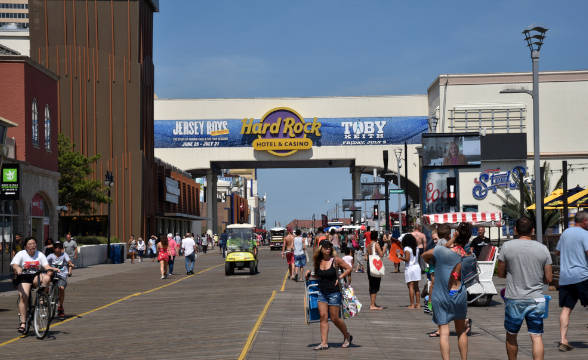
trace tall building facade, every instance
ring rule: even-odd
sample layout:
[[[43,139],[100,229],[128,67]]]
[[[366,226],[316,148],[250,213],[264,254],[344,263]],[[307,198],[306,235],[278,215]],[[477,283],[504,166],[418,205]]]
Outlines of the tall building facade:
[[[28,0],[0,0],[0,45],[15,50],[20,55],[29,56],[29,17]]]
[[[56,125],[59,132],[72,140],[76,150],[88,156],[101,155],[100,160],[94,165],[93,179],[103,182],[106,171],[113,171],[114,185],[111,190],[112,198],[111,235],[119,240],[126,240],[130,234],[147,233],[154,231],[156,204],[156,186],[153,149],[153,85],[154,69],[152,56],[153,22],[153,13],[158,11],[158,0],[135,0],[121,1],[99,0],[50,1],[44,0],[29,0],[31,58],[58,75]],[[94,216],[107,216],[106,204],[96,207]]]

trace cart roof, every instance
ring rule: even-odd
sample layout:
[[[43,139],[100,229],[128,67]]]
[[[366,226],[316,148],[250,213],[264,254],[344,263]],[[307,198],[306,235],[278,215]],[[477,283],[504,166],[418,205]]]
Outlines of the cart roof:
[[[286,231],[286,228],[280,227],[273,227],[275,228],[271,228],[270,231]]]
[[[463,222],[467,222],[473,225],[488,226],[495,226],[500,227],[502,224],[502,212],[455,212],[453,213],[431,214],[423,215],[426,223],[431,224],[439,224],[444,223],[455,224]]]
[[[254,225],[248,224],[231,224],[227,226],[227,229],[254,229],[255,227]]]

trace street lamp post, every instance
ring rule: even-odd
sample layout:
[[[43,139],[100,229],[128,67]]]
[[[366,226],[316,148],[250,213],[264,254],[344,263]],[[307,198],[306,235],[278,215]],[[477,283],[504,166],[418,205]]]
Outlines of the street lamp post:
[[[111,171],[106,171],[104,183],[107,187],[108,196],[107,225],[107,263],[112,264],[111,249],[110,225],[111,203],[111,188],[114,184],[113,176]]]
[[[543,199],[541,194],[542,184],[540,160],[539,123],[539,92],[538,75],[540,48],[541,50],[546,33],[549,29],[539,26],[533,26],[526,29],[522,32],[524,36],[531,53],[533,80],[533,90],[531,91],[524,89],[506,89],[499,92],[502,93],[525,93],[531,95],[533,102],[533,129],[534,155],[535,201],[536,206],[535,213],[536,214],[535,225],[537,240],[542,243],[543,237],[543,214],[542,207]]]
[[[401,183],[400,172],[402,157],[403,151],[400,147],[394,150],[397,161],[397,170],[398,188],[402,190]],[[401,199],[402,195],[398,193],[398,213],[399,229],[399,233],[402,234],[402,218]]]

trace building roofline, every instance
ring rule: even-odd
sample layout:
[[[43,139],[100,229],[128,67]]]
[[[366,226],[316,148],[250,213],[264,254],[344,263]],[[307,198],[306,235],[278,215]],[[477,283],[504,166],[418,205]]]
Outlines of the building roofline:
[[[159,12],[159,0],[148,0],[148,1],[153,9],[154,12]]]
[[[455,85],[466,85],[489,84],[503,83],[522,82],[532,82],[532,72],[505,72],[501,73],[484,73],[462,74],[439,74],[427,89],[428,92],[437,85],[441,86],[441,79],[447,80],[442,84]],[[563,70],[561,71],[543,71],[539,72],[540,77],[539,82],[588,81],[588,70]]]
[[[291,96],[279,97],[256,97],[218,98],[164,98],[158,97],[153,100],[163,101],[161,100],[170,101],[170,100],[177,101],[183,101],[206,100],[218,101],[233,100],[244,100],[248,101],[253,100],[274,100],[278,99],[291,100],[318,99],[353,99],[376,98],[392,98],[415,97],[426,97],[426,94],[409,94],[407,95],[376,95],[354,96],[307,96],[295,97]]]
[[[31,66],[47,75],[55,80],[59,80],[59,76],[50,70],[46,68],[42,65],[32,60],[30,57],[21,55],[16,56],[14,55],[0,55],[0,62],[19,62],[26,63]]]

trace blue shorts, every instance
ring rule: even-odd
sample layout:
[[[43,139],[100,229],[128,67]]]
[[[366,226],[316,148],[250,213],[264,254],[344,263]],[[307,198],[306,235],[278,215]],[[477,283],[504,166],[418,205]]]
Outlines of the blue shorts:
[[[318,294],[317,301],[320,302],[326,303],[330,306],[340,306],[342,302],[342,296],[340,292],[338,291],[328,294],[323,294],[320,290]]]
[[[508,333],[514,334],[518,333],[524,320],[526,321],[529,334],[544,334],[543,318],[545,311],[545,302],[537,302],[534,300],[520,300],[506,299],[505,310],[505,317],[504,326]]]
[[[294,256],[295,260],[295,267],[304,267],[306,264],[306,255],[296,255]]]

